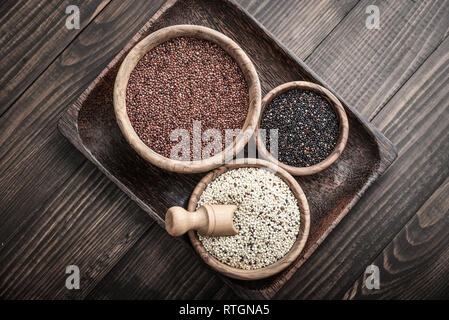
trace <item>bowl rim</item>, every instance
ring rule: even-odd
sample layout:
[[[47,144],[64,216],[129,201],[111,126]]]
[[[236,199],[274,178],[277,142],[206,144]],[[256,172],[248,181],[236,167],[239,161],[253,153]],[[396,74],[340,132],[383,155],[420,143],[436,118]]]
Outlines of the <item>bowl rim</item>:
[[[338,98],[337,98],[327,89],[315,83],[304,81],[291,81],[283,84],[274,88],[263,97],[261,107],[261,113],[254,137],[257,148],[263,158],[276,164],[295,176],[302,176],[315,174],[324,170],[334,163],[338,159],[345,148],[348,139],[349,131],[349,122],[344,108]],[[339,119],[339,137],[333,150],[323,161],[308,167],[298,167],[289,165],[280,161],[271,155],[262,141],[260,133],[260,127],[265,107],[277,96],[287,91],[293,90],[294,89],[300,89],[313,91],[323,96],[328,101],[335,111]]]
[[[230,160],[244,148],[256,129],[261,113],[261,88],[257,72],[251,60],[236,42],[220,32],[206,27],[195,25],[175,25],[162,28],[150,34],[135,45],[126,56],[119,68],[114,85],[113,96],[114,111],[118,125],[124,137],[134,150],[147,161],[165,170],[183,173],[195,173],[208,171],[221,165]],[[163,156],[152,149],[142,141],[133,128],[129,119],[126,108],[126,93],[129,77],[140,59],[149,51],[161,43],[180,36],[194,37],[214,42],[227,52],[237,63],[243,74],[248,87],[249,99],[248,112],[243,126],[232,143],[219,153],[211,157],[199,160],[185,161],[171,159]]]
[[[188,207],[188,211],[195,211],[199,199],[206,186],[217,177],[227,171],[242,167],[254,167],[267,169],[278,175],[281,179],[287,183],[297,199],[301,217],[300,224],[300,232],[295,242],[287,254],[279,260],[272,264],[262,268],[251,270],[246,270],[233,267],[221,262],[206,250],[199,239],[195,231],[189,231],[188,235],[195,250],[200,256],[204,262],[217,271],[231,278],[242,280],[257,280],[267,278],[281,272],[297,259],[304,248],[308,238],[310,229],[310,211],[307,199],[301,187],[294,177],[285,170],[271,162],[258,159],[247,158],[235,160],[210,172],[199,181],[192,194],[189,200]]]

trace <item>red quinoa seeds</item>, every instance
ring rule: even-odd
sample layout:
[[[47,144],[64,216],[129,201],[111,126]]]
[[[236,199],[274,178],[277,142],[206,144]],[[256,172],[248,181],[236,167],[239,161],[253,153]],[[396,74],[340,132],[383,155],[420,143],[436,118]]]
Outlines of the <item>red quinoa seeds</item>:
[[[222,149],[225,145],[224,129],[241,129],[245,121],[249,105],[249,92],[243,73],[234,59],[215,43],[191,37],[178,37],[167,41],[157,46],[143,56],[131,73],[126,92],[127,113],[134,129],[141,140],[157,153],[169,158],[171,150],[179,141],[171,141],[170,136],[174,129],[187,129],[190,135],[190,160],[199,160],[193,159],[192,136],[193,121],[201,121],[201,131],[212,128],[222,131]],[[205,141],[203,147],[209,142]]]

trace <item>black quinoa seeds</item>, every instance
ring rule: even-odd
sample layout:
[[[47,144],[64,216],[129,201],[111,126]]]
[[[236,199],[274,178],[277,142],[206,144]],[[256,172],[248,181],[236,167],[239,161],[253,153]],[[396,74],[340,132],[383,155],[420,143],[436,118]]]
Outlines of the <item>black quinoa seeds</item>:
[[[283,163],[297,167],[306,167],[314,165],[324,160],[333,150],[337,142],[339,135],[339,118],[328,101],[320,95],[314,92],[306,90],[295,89],[283,93],[274,98],[265,108],[262,116],[261,125],[261,129],[267,129],[267,150],[269,150],[268,129],[278,129],[278,160]]]

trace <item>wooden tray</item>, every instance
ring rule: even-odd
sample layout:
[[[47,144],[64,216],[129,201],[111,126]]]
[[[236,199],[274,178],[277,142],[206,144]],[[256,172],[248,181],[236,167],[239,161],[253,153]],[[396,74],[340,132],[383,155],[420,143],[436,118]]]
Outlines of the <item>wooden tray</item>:
[[[164,225],[164,214],[168,207],[176,205],[185,207],[196,184],[204,174],[184,175],[166,172],[147,163],[126,143],[115,121],[112,102],[113,85],[119,65],[129,50],[139,41],[150,33],[163,27],[178,24],[194,24],[206,26],[220,31],[234,40],[244,49],[254,63],[259,74],[263,95],[276,86],[294,80],[307,80],[329,87],[301,61],[286,49],[256,21],[237,5],[231,1],[177,0],[169,0],[109,64],[61,118],[59,125],[60,130],[77,148],[162,226]],[[397,154],[392,143],[333,92],[342,101],[349,119],[350,129],[348,142],[345,150],[337,162],[321,173],[312,176],[297,178],[307,196],[311,211],[311,227],[309,239],[301,255],[287,270],[269,279],[248,282],[229,279],[223,276],[222,279],[231,286],[238,295],[245,298],[271,298],[291,277],[355,204],[370,184],[391,165]],[[185,244],[190,245],[187,239],[183,238]]]

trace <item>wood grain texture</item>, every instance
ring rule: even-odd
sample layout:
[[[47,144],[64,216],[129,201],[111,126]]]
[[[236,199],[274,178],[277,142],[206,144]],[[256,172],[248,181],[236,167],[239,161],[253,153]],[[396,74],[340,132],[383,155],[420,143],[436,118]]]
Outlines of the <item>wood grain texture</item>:
[[[195,258],[191,250],[182,246],[168,235],[165,230],[154,224],[139,241],[101,282],[86,298],[91,299],[236,299],[235,294],[219,280],[215,272],[205,267],[201,261]],[[172,244],[167,247],[167,243]]]
[[[0,250],[0,298],[5,299],[61,299],[66,298],[75,299],[84,297],[121,257],[122,253],[127,251],[154,222],[148,217],[142,215],[137,205],[130,203],[125,195],[111,182],[104,183],[102,174],[90,163],[86,163],[78,171],[70,182],[65,185],[39,208],[41,213],[38,219],[33,219],[20,227],[7,245]],[[72,264],[80,267],[80,290],[67,290],[65,286],[66,277],[65,268]],[[114,206],[110,206],[109,198],[116,199]],[[127,216],[126,223],[122,219]]]
[[[351,289],[347,291],[344,297],[348,299],[434,299],[449,298],[445,293],[449,286],[449,238],[449,179],[446,179],[443,183],[424,204],[413,217],[382,252],[372,263],[380,268],[380,290],[368,290],[365,286],[365,277],[361,278],[355,282]]]
[[[449,0],[434,1],[430,0],[422,1],[399,0],[395,1],[371,0],[362,0],[356,6],[321,44],[314,51],[306,60],[307,64],[350,104],[355,106],[359,112],[370,120],[374,117],[445,38],[449,31]],[[378,5],[380,12],[380,30],[371,30],[365,27],[365,22],[368,15],[364,12],[369,5]]]
[[[63,297],[65,293],[55,289],[65,285],[60,281],[69,260],[50,260],[54,257],[76,257],[90,270],[91,278],[86,278],[86,289],[95,284],[121,256],[132,243],[113,246],[115,240],[100,238],[115,233],[109,228],[116,229],[117,241],[121,241],[123,234],[129,234],[133,242],[147,229],[136,223],[132,214],[120,216],[125,207],[134,208],[127,197],[123,197],[111,186],[106,178],[95,171],[96,183],[101,187],[108,186],[111,198],[102,199],[109,204],[102,207],[96,206],[96,198],[102,196],[91,192],[92,185],[74,175],[86,161],[57,131],[56,123],[60,114],[66,107],[100,71],[109,60],[157,9],[155,1],[151,3],[139,1],[123,3],[115,0],[86,29],[42,75],[15,104],[20,112],[12,108],[0,118],[1,133],[0,162],[1,207],[0,218],[1,255],[8,255],[8,261],[1,259],[1,296],[16,297]],[[41,224],[51,228],[52,232],[66,247],[50,252],[33,249],[33,244],[58,247],[45,237],[45,231],[38,229]],[[83,199],[83,204],[90,204],[88,210],[83,211],[84,216],[69,224],[65,224],[79,204],[79,197]],[[86,244],[71,241],[72,230],[91,246],[90,250],[78,251],[78,247]],[[38,273],[45,265],[45,261],[40,258],[39,254],[46,254],[51,263],[48,267],[53,272]],[[67,185],[78,190],[78,197],[72,196],[66,191]],[[63,198],[54,199],[55,194],[67,195],[66,203],[61,202]],[[103,250],[109,249],[118,251],[102,256]],[[92,234],[93,227],[99,235]],[[50,216],[54,223],[47,222]],[[77,72],[77,70],[90,70],[85,72]],[[53,210],[59,214],[53,217]],[[14,256],[14,251],[22,253]],[[65,211],[64,206],[72,209]],[[34,276],[29,272],[38,272]],[[88,290],[79,293],[85,295]],[[28,249],[19,250],[22,246]],[[31,292],[26,292],[27,286]]]
[[[290,54],[288,50],[278,43],[256,22],[229,2],[203,2],[189,1],[169,1],[166,8],[154,20],[149,22],[88,88],[61,119],[60,127],[64,135],[135,201],[162,225],[164,220],[162,214],[172,205],[185,205],[189,194],[199,179],[198,175],[178,175],[160,170],[141,159],[124,140],[116,123],[112,106],[112,92],[114,79],[120,62],[133,45],[152,31],[170,25],[190,23],[203,25],[216,28],[230,37],[235,38],[250,57],[258,70],[263,91],[267,92],[273,87],[292,80],[321,81],[299,60]],[[299,181],[303,185],[310,202],[312,221],[310,240],[306,245],[304,257],[299,259],[287,269],[275,277],[261,281],[228,282],[241,296],[269,298],[278,290],[312,253],[357,201],[366,188],[387,168],[396,155],[391,143],[373,127],[366,122],[351,108],[342,102],[348,116],[351,130],[346,149],[338,161],[325,172],[309,177],[301,177]]]
[[[111,9],[106,10],[105,14],[99,16],[95,22],[87,28],[79,38],[64,51],[63,55],[52,64],[37,83],[29,88],[25,95],[15,103],[14,109],[21,111],[7,112],[0,120],[2,130],[0,136],[1,142],[1,176],[0,180],[1,190],[0,200],[2,204],[1,216],[2,222],[0,235],[1,239],[0,246],[6,250],[13,244],[9,240],[22,225],[21,230],[27,230],[25,226],[33,219],[40,220],[42,213],[42,204],[74,179],[73,175],[84,161],[83,157],[62,137],[54,132],[56,120],[59,114],[95,76],[115,53],[120,50],[131,34],[157,10],[162,1],[142,2],[119,5],[115,0]],[[308,29],[311,34],[318,33],[325,34],[330,31],[342,16],[339,3],[328,1],[322,9],[316,10],[314,6],[304,6],[297,8],[293,2],[288,10],[296,15],[288,20],[280,20],[270,24],[287,29],[296,16],[300,17],[295,24],[295,28],[299,30]],[[86,202],[95,202],[95,197],[91,195],[88,190],[79,185],[79,192]],[[117,210],[117,199],[109,199],[109,211]],[[331,18],[329,23],[316,23],[323,13]],[[186,257],[185,263],[192,263],[196,258],[191,254],[190,262]],[[107,183],[108,178],[104,177],[97,183],[102,184]],[[323,39],[316,39],[309,51]],[[127,216],[122,216],[122,223],[126,224]],[[179,246],[174,240],[169,246]],[[31,260],[32,256],[28,252],[24,252]],[[30,232],[29,237],[39,237]],[[95,215],[99,212],[84,212]],[[76,71],[83,70],[82,76]],[[296,50],[302,50],[303,46],[299,46]],[[14,285],[19,286],[17,278]],[[115,30],[121,30],[118,36]],[[99,276],[91,279],[96,281]]]
[[[39,216],[39,208],[78,168],[86,160],[57,132],[57,122],[61,113],[84,89],[98,74],[127,41],[158,9],[155,2],[149,3],[145,1],[127,2],[116,1],[109,5],[64,52],[20,98],[11,109],[0,118],[0,186],[0,200],[2,204],[0,215],[0,243],[6,244],[19,225]],[[120,35],[115,31],[121,29]]]
[[[283,44],[287,45],[290,50],[301,59],[306,59],[315,49],[346,16],[360,0],[323,0],[310,2],[310,0],[284,0],[280,1],[266,0],[238,0],[237,2],[244,8],[258,21],[265,27]]]
[[[140,40],[128,53],[121,64],[114,83],[113,100],[115,117],[118,125],[123,135],[134,150],[143,158],[158,167],[166,170],[181,173],[195,173],[206,172],[219,166],[230,160],[245,147],[253,133],[259,121],[261,113],[261,89],[257,72],[251,60],[236,42],[217,31],[203,26],[180,24],[162,28]],[[126,103],[126,93],[129,79],[132,72],[142,57],[155,47],[168,40],[182,36],[192,37],[210,41],[220,46],[239,66],[248,87],[249,105],[245,121],[240,131],[233,141],[225,149],[211,157],[199,160],[189,161],[176,160],[165,157],[153,150],[144,142],[140,138],[134,129],[129,118]]]
[[[2,62],[0,66],[0,114],[4,113],[11,105],[63,50],[72,40],[80,34],[83,30],[111,0],[75,1],[28,1],[24,0],[16,1],[7,0],[0,3],[0,24],[1,28],[0,39],[0,58]],[[69,5],[77,5],[80,11],[80,29],[69,30],[65,26],[65,22],[68,15],[64,12]]]
[[[288,172],[272,163],[264,160],[256,159],[239,159],[229,163],[210,172],[201,179],[193,191],[189,201],[187,209],[192,212],[196,209],[201,196],[208,184],[229,170],[240,168],[263,168],[273,173],[284,181],[288,186],[296,199],[300,214],[300,223],[298,236],[288,253],[279,260],[265,267],[259,269],[247,270],[232,267],[218,260],[206,250],[194,231],[189,231],[188,235],[193,247],[203,261],[215,270],[228,277],[241,280],[258,280],[274,276],[284,270],[297,260],[305,246],[309,235],[310,227],[310,211],[307,199],[301,187],[295,179]]]
[[[320,249],[307,262],[277,297],[282,298],[342,298],[347,290],[381,251],[394,237],[449,175],[449,135],[449,37],[438,48],[389,102],[374,120],[375,124],[392,139],[399,151],[399,156],[386,174],[377,181],[339,226],[328,238]]]

